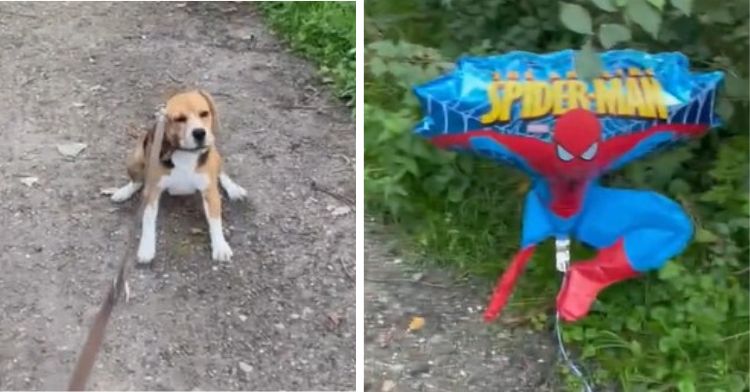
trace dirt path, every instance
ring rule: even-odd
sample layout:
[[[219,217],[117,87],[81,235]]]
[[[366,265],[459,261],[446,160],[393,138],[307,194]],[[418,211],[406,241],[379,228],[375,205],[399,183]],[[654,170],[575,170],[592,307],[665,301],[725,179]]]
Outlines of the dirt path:
[[[231,264],[212,263],[200,200],[167,198],[162,202],[156,260],[152,270],[137,270],[130,280],[133,298],[115,312],[89,388],[103,390],[223,390],[250,389],[353,390],[355,367],[355,290],[347,273],[354,275],[355,214],[332,214],[346,203],[311,188],[310,181],[354,200],[354,126],[348,110],[284,109],[292,104],[315,107],[337,105],[316,81],[314,67],[288,54],[248,6],[233,3],[3,3],[0,7],[1,136],[0,161],[0,220],[5,227],[0,233],[0,389],[64,389],[88,327],[125,246],[125,225],[137,201],[116,206],[99,193],[100,188],[122,185],[126,179],[123,162],[134,138],[126,132],[130,125],[148,126],[152,113],[168,92],[197,85],[215,94],[224,127],[219,141],[230,174],[250,192],[246,203],[225,203],[226,230],[235,255]],[[87,143],[87,148],[75,159],[66,158],[55,149],[58,143]],[[25,176],[38,177],[38,183],[28,187],[20,181]]]
[[[539,334],[523,329],[511,329],[497,324],[489,326],[483,323],[482,317],[487,291],[486,282],[456,282],[449,272],[437,270],[410,270],[408,257],[399,253],[385,235],[376,233],[377,228],[368,231],[365,243],[365,372],[366,390],[374,392],[442,392],[465,391],[542,392],[554,390],[556,353],[550,336]],[[424,327],[416,332],[405,332],[414,316],[425,318]]]

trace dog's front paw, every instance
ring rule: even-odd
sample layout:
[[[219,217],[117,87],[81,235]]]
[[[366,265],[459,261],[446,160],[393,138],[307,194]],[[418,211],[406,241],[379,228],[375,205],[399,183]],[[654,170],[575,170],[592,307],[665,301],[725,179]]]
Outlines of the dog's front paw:
[[[120,188],[112,194],[110,198],[114,202],[123,202],[127,200],[131,197],[133,193],[129,190],[131,189],[125,189],[128,187],[123,187],[125,188]]]
[[[245,199],[247,195],[247,191],[239,185],[233,184],[225,189],[230,200],[240,200]]]
[[[141,189],[142,185],[143,184],[131,182],[126,185],[114,191],[111,196],[111,200],[114,202],[122,202],[132,197],[137,191]]]
[[[212,256],[213,260],[218,261],[230,261],[233,253],[229,245],[226,241],[223,241],[212,244]]]
[[[152,243],[150,244],[146,242],[141,242],[138,251],[137,255],[137,259],[138,263],[143,264],[148,264],[154,259],[155,255],[155,244]]]

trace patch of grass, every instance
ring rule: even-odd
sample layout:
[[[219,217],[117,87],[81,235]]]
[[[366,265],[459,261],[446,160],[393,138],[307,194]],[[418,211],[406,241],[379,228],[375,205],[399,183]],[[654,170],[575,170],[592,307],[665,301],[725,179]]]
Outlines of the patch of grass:
[[[346,101],[348,105],[353,106],[356,86],[355,70],[356,36],[355,2],[263,2],[257,4],[263,12],[270,24],[290,45],[292,49],[315,62],[318,66],[325,82],[333,83],[340,98]]]

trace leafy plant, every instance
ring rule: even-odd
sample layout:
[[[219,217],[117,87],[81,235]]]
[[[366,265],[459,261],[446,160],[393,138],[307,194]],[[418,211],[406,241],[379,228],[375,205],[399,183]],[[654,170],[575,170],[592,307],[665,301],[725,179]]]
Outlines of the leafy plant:
[[[422,0],[406,2],[395,0],[367,1],[365,32],[365,186],[368,214],[400,231],[404,245],[422,250],[426,260],[494,280],[518,245],[522,196],[528,184],[518,173],[477,158],[436,150],[410,133],[420,114],[410,88],[415,84],[429,80],[449,69],[457,57],[466,54],[479,55],[517,50],[545,52],[578,47],[577,66],[581,75],[598,73],[596,52],[626,47],[653,52],[679,50],[687,55],[695,69],[724,70],[727,79],[718,110],[727,124],[702,141],[634,163],[604,179],[609,185],[653,189],[679,200],[695,221],[696,235],[689,249],[657,273],[613,286],[605,291],[586,320],[564,328],[565,339],[574,345],[600,385],[613,384],[623,391],[742,391],[748,388],[749,303],[748,218],[750,207],[748,200],[748,5],[746,1],[636,0]],[[553,304],[560,280],[552,265],[552,249],[546,244],[531,263],[511,306],[530,314],[530,324],[537,325]],[[576,259],[586,258],[592,252],[574,248]],[[576,381],[563,374],[574,391]]]
[[[354,2],[262,2],[257,4],[265,14],[270,23],[291,45],[293,49],[315,61],[319,66],[325,81],[334,83],[340,98],[346,100],[352,107],[356,88],[355,67],[356,42],[355,7]]]

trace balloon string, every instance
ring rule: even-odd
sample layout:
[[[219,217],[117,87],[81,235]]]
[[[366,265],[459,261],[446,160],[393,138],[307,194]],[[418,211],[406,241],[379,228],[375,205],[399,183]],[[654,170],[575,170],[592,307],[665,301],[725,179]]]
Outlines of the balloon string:
[[[560,321],[560,315],[557,311],[555,314],[555,329],[558,346],[560,352],[566,365],[571,371],[580,381],[583,385],[582,391],[586,392],[593,392],[593,389],[584,374],[570,357],[565,346],[562,336],[562,329]],[[569,265],[570,255],[569,247],[570,243],[569,238],[560,238],[556,240],[556,260],[557,268],[562,274],[562,279],[561,283],[564,285]]]

